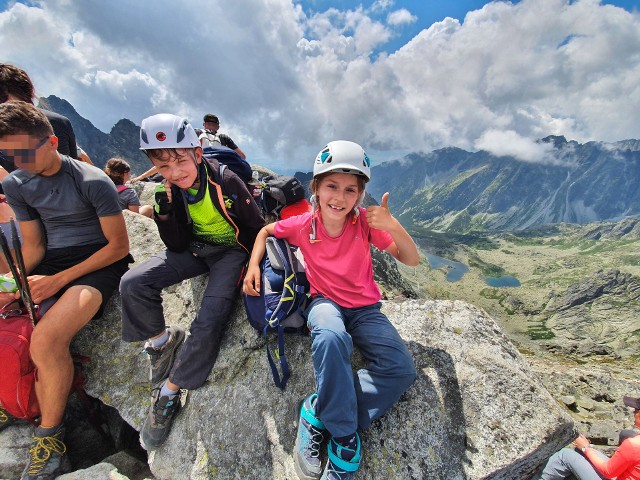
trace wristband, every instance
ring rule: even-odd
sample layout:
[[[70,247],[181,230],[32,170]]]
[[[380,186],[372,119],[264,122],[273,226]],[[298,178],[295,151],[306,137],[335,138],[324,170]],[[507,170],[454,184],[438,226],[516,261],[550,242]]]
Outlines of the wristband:
[[[581,449],[582,453],[585,453],[588,448],[592,446],[589,444],[588,444]]]

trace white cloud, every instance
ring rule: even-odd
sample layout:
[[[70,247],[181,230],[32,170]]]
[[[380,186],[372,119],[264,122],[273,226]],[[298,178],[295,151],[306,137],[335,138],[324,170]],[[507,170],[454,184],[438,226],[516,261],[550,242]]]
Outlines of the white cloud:
[[[417,21],[417,17],[411,14],[409,10],[403,8],[390,13],[387,18],[387,24],[395,26],[414,23]]]
[[[413,15],[390,0],[378,0],[368,9],[339,10],[334,8],[308,16],[289,0],[246,0],[242,2],[157,0],[151,9],[145,2],[82,0],[48,0],[31,7],[16,3],[0,14],[0,60],[18,64],[30,73],[40,95],[54,94],[70,101],[81,114],[106,131],[123,116],[139,124],[145,116],[165,110],[183,114],[199,125],[203,114],[210,111],[220,115],[223,127],[249,155],[250,160],[303,166],[311,165],[313,153],[331,139],[342,138],[361,142],[369,152],[403,150],[426,151],[451,145],[472,149],[485,144],[495,149],[513,141],[520,158],[534,158],[534,140],[552,134],[582,141],[638,138],[640,119],[640,55],[640,16],[593,0],[523,0],[517,3],[493,2],[466,16],[464,23],[448,18],[425,29],[393,54],[376,54],[394,34],[391,28],[413,20]],[[377,19],[386,11],[387,27]]]
[[[520,136],[517,132],[510,130],[487,130],[482,135],[475,143],[475,147],[479,150],[485,150],[497,157],[512,156],[523,161],[537,163],[547,163],[553,160],[550,156],[552,149],[552,145],[545,143],[539,143],[527,138]]]

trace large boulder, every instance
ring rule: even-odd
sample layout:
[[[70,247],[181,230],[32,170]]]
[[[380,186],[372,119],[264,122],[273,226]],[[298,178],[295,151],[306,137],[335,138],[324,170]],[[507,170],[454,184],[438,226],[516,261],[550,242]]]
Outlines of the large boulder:
[[[383,309],[406,341],[418,368],[418,379],[391,410],[363,434],[364,460],[358,478],[475,479],[487,478],[504,479],[527,478],[546,458],[573,438],[573,421],[542,386],[515,348],[486,313],[464,302],[411,300],[385,303]],[[240,301],[234,311],[217,363],[206,385],[188,394],[184,409],[179,413],[166,444],[149,454],[149,466],[157,479],[295,478],[291,453],[293,448],[300,400],[314,390],[309,336],[288,336],[285,342],[293,374],[284,392],[273,385],[262,339],[248,324]],[[142,427],[150,402],[147,365],[140,344],[127,344],[120,340],[120,298],[115,296],[102,319],[91,323],[78,335],[73,347],[92,358],[86,369],[88,393],[117,409],[122,417],[138,430]],[[205,279],[201,277],[166,290],[163,295],[167,323],[188,327],[197,310]],[[133,253],[138,263],[162,248],[152,220],[125,212]],[[355,366],[362,365],[361,359],[356,355]]]

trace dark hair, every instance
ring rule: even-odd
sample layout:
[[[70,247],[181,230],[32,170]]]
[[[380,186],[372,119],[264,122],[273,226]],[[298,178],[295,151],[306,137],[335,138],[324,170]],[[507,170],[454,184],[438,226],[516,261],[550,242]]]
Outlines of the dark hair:
[[[176,160],[181,157],[178,153],[176,148],[158,148],[156,149],[147,149],[143,151],[147,156],[152,163],[155,161],[161,163],[166,163],[171,161]],[[200,147],[182,148],[181,146],[180,150],[189,150],[193,151],[194,158],[195,160],[195,149]]]
[[[203,118],[203,122],[209,122],[219,124],[219,120],[217,116],[213,114],[206,114]]]
[[[116,185],[120,185],[124,184],[124,175],[131,170],[129,163],[121,158],[115,157],[108,160],[104,169],[105,172],[109,177]]]
[[[26,72],[20,68],[10,64],[0,64],[0,103],[4,103],[8,100],[8,96],[12,95],[16,97],[20,100],[28,103],[32,103],[35,96],[35,90],[32,81]]]
[[[44,113],[34,105],[30,103],[19,101],[10,101],[0,105],[0,137],[18,134],[26,134],[35,137],[41,138],[48,135],[54,135],[53,129]]]

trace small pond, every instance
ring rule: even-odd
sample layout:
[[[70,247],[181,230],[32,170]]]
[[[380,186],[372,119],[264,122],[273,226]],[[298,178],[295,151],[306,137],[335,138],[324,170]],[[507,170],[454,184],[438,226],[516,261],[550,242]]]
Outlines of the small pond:
[[[469,271],[469,267],[465,264],[424,252],[423,252],[429,262],[431,269],[440,269],[446,272],[446,280],[449,282],[456,282],[461,280],[465,273]],[[507,287],[519,287],[521,284],[517,278],[509,275],[498,277],[485,277],[484,280],[486,284],[494,288]]]
[[[487,277],[484,279],[486,284],[492,287],[498,288],[501,287],[518,287],[521,285],[518,279],[512,276],[506,275],[499,277]]]
[[[426,256],[432,269],[441,269],[446,271],[446,280],[450,282],[455,282],[461,280],[464,274],[469,271],[469,267],[461,263],[450,260],[434,255],[425,252],[425,256]]]

